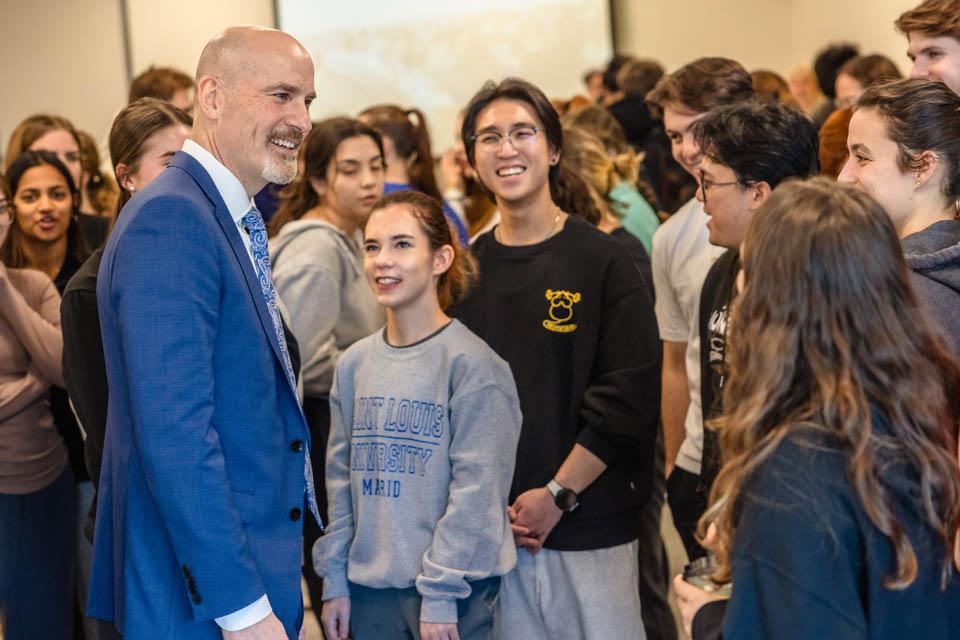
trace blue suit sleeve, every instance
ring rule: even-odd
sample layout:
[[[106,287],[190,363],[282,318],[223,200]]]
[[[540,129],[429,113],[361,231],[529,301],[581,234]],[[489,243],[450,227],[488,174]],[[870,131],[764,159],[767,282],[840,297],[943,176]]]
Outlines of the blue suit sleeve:
[[[132,410],[134,442],[150,492],[163,521],[184,580],[184,589],[197,620],[209,620],[237,611],[267,592],[248,545],[226,469],[218,426],[213,423],[215,388],[214,352],[218,341],[222,273],[216,246],[224,241],[221,231],[184,199],[159,197],[144,206],[123,232],[111,265],[112,285],[107,295],[117,319]]]

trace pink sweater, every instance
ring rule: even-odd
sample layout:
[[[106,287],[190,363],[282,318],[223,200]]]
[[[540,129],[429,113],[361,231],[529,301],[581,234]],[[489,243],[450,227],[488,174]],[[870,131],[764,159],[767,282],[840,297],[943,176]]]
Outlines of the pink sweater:
[[[63,385],[61,363],[63,345],[60,327],[60,297],[54,285],[45,274],[32,270],[8,269],[0,263],[0,493],[23,494],[37,491],[49,485],[60,475],[67,463],[67,451],[54,425],[48,398],[50,384]]]

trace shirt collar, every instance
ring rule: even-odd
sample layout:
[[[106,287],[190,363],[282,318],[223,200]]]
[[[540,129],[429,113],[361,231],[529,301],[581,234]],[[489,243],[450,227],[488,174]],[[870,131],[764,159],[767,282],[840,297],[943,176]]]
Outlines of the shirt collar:
[[[186,139],[181,150],[191,156],[198,161],[211,178],[217,190],[223,199],[234,222],[239,225],[241,218],[255,206],[253,198],[249,197],[241,183],[229,170],[206,149],[191,139]]]

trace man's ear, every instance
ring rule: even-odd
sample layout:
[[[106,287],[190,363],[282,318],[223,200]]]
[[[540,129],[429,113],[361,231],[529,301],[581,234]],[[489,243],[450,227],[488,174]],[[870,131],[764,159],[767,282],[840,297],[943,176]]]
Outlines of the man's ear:
[[[217,76],[207,75],[200,78],[196,88],[195,110],[202,112],[206,118],[212,121],[216,121],[222,117],[222,112],[224,104],[224,86]]]
[[[764,204],[772,192],[772,189],[768,183],[764,181],[759,181],[749,186],[752,190],[750,208],[753,211],[757,209]]]

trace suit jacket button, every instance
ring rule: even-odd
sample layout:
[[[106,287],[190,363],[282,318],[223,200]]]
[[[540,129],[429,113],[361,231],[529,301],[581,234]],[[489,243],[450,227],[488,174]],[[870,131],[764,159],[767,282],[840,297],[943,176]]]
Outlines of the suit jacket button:
[[[299,439],[296,439],[291,442],[290,447],[293,452],[301,452],[303,449],[303,441]]]
[[[301,516],[301,509],[295,507],[295,508],[291,509],[289,513],[289,517],[291,521],[298,521]]]
[[[200,595],[196,593],[194,593],[192,597],[192,602],[197,605],[199,605],[202,601],[202,599]]]

